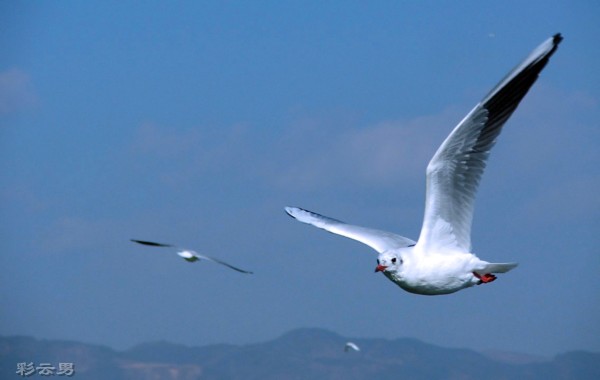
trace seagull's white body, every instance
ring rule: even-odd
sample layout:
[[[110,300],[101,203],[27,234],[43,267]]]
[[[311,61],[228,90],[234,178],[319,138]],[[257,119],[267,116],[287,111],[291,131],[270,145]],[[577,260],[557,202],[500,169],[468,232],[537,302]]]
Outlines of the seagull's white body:
[[[344,351],[347,352],[351,350],[353,350],[359,353],[360,349],[355,343],[351,342],[348,342],[345,344]]]
[[[385,276],[408,292],[426,295],[448,294],[478,284],[491,282],[497,278],[492,273],[504,273],[516,267],[517,263],[491,263],[480,259],[471,252],[471,229],[476,191],[490,152],[503,126],[535,81],[562,39],[558,33],[540,45],[520,64],[509,73],[454,129],[439,148],[429,163],[426,173],[426,199],[424,220],[418,242],[392,233],[352,225],[305,210],[293,207],[285,207],[286,212],[297,220],[358,241],[368,245],[379,253],[376,272],[381,271]]]

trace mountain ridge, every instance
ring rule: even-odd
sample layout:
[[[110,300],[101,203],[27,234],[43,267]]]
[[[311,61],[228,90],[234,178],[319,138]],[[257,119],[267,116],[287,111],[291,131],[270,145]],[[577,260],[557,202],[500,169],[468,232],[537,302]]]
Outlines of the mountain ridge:
[[[75,376],[86,379],[171,379],[175,380],[210,379],[392,379],[479,379],[482,375],[489,379],[593,379],[600,378],[600,353],[581,351],[568,351],[548,359],[510,352],[482,352],[461,348],[447,348],[423,342],[413,338],[384,339],[380,338],[347,338],[328,330],[313,328],[303,328],[290,331],[272,340],[244,345],[218,344],[191,346],[163,341],[142,343],[125,350],[119,351],[104,346],[64,340],[40,340],[25,336],[0,337],[0,377],[17,376],[17,363],[50,363],[57,367],[61,363],[74,363]],[[350,339],[362,349],[358,352],[344,352],[344,345]]]

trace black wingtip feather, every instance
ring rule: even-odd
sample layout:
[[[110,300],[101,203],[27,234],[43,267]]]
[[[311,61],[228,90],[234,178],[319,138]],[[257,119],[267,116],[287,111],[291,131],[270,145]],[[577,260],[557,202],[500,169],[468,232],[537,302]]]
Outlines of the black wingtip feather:
[[[553,37],[553,42],[556,46],[557,45],[563,40],[561,33],[556,33]]]
[[[521,101],[525,96],[536,81],[539,75],[546,65],[551,57],[557,49],[559,43],[563,40],[562,34],[558,33],[553,36],[553,47],[536,61],[532,62],[529,66],[525,68],[508,83],[485,102],[484,106],[489,110],[489,119],[486,125],[495,127],[489,130],[493,140],[499,134],[500,130],[504,123],[511,115]],[[489,131],[484,130],[483,134]],[[486,141],[481,141],[484,145]]]
[[[154,242],[138,240],[134,239],[130,239],[130,241],[140,244],[149,246],[162,247],[171,247],[171,245],[167,244],[156,243]]]
[[[292,212],[288,210],[290,209],[298,209],[303,211],[307,211],[297,207],[289,207],[289,206],[284,208],[285,211],[288,216],[296,220],[298,219],[292,214]]]

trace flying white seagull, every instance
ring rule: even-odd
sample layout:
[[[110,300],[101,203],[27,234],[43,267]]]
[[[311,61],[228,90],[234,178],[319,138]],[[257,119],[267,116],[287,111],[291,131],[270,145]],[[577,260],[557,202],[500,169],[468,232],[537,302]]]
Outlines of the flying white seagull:
[[[392,233],[352,225],[299,208],[285,207],[286,212],[299,221],[366,244],[379,253],[375,272],[380,272],[403,289],[412,293],[427,295],[449,294],[474,285],[492,282],[496,279],[495,273],[504,273],[516,267],[518,263],[491,263],[480,259],[471,252],[471,229],[476,191],[490,152],[505,123],[531,87],[563,39],[559,33],[541,44],[521,63],[508,74],[454,129],[441,145],[429,163],[426,172],[426,197],[424,219],[418,242]]]
[[[347,352],[351,350],[358,351],[356,352],[360,351],[360,349],[355,343],[351,342],[348,342],[345,344],[344,351]]]
[[[239,272],[248,274],[252,274],[253,272],[240,269],[227,263],[212,257],[200,254],[192,250],[187,249],[183,248],[179,248],[173,245],[139,240],[131,239],[131,241],[139,244],[156,247],[165,247],[174,248],[177,250],[177,254],[184,259],[189,262],[193,262],[201,260],[206,260],[214,262],[223,265]]]

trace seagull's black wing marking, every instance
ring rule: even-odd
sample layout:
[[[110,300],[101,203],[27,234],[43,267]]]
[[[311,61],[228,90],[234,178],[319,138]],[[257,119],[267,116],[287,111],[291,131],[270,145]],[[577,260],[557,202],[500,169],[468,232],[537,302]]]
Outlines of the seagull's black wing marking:
[[[173,245],[167,244],[158,243],[154,242],[131,239],[129,239],[133,242],[140,244],[149,246],[162,247],[174,247]]]

